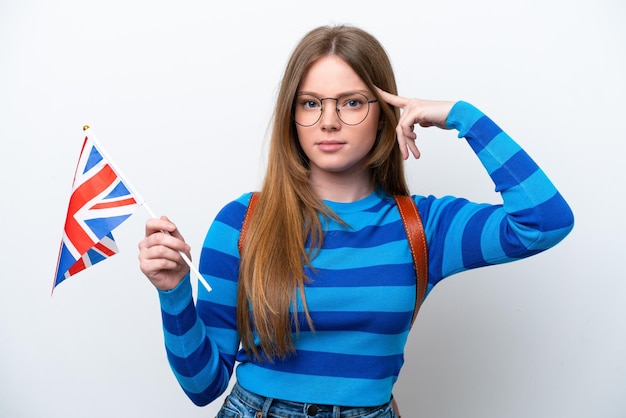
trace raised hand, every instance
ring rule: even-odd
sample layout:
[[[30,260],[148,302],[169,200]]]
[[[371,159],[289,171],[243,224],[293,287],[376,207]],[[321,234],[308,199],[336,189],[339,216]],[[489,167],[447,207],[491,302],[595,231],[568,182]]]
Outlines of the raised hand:
[[[446,120],[451,109],[455,102],[451,101],[441,101],[418,99],[412,99],[394,95],[378,88],[377,90],[383,100],[393,106],[401,109],[401,116],[398,124],[396,128],[398,142],[403,158],[408,159],[410,151],[416,159],[420,157],[420,152],[415,143],[418,135],[413,131],[416,124],[425,127],[435,126],[442,129],[448,129],[446,125]]]

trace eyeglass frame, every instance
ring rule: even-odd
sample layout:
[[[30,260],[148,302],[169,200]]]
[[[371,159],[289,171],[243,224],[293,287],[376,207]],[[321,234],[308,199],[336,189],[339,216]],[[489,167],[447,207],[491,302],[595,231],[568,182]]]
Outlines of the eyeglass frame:
[[[298,122],[295,117],[295,105],[292,114],[292,118],[295,123],[300,126],[305,127],[310,127],[318,123],[322,116],[324,109],[324,100],[335,100],[336,103],[335,108],[335,113],[340,121],[345,125],[350,126],[357,126],[364,122],[368,115],[371,107],[370,106],[371,103],[375,103],[379,101],[378,99],[369,99],[364,93],[356,92],[347,92],[335,98],[332,97],[320,98],[310,93],[300,93],[296,95],[296,98],[302,96],[311,96],[318,100],[320,104],[320,112],[318,117],[313,123],[306,125]],[[347,123],[341,118],[340,114],[340,110],[338,107],[339,99],[345,96],[353,95],[354,94],[358,94],[364,96],[368,107],[367,112],[361,121],[355,124],[351,124]]]

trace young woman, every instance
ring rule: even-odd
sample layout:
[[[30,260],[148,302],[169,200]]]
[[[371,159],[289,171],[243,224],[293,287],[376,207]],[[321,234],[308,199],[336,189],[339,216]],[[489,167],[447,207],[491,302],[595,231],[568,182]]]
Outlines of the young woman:
[[[413,196],[423,222],[428,245],[428,293],[441,279],[468,269],[520,259],[548,249],[564,238],[573,226],[572,211],[544,173],[512,139],[478,109],[468,103],[409,99],[398,96],[393,71],[384,49],[372,35],[352,26],[335,26],[315,28],[300,41],[287,65],[276,102],[267,171],[256,208],[251,217],[242,253],[237,247],[250,193],[224,206],[207,232],[198,268],[214,290],[208,293],[201,285],[194,304],[188,267],[179,254],[191,251],[174,224],[164,217],[146,222],[146,236],[139,245],[140,268],[159,291],[166,347],[170,365],[181,386],[194,403],[205,406],[225,391],[237,362],[237,382],[217,416],[362,417],[395,417],[390,396],[403,362],[403,352],[415,303],[415,271],[408,242],[393,195],[409,195],[402,166],[410,153],[419,158],[414,125],[457,130],[487,170],[503,200],[501,205],[481,204],[454,197]]]

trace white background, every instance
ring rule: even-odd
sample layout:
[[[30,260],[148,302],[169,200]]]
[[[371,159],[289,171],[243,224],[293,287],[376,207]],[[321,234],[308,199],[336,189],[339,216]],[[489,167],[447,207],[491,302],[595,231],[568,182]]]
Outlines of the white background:
[[[303,34],[317,25],[333,23],[353,23],[373,33],[390,53],[401,95],[438,99],[463,99],[483,109],[533,156],[568,200],[576,215],[576,228],[560,245],[531,259],[453,276],[436,288],[425,304],[407,345],[406,363],[395,392],[406,417],[526,417],[626,417],[626,286],[622,269],[624,254],[624,134],[626,54],[625,5],[619,0],[533,0],[521,2],[447,0],[402,2],[332,1],[299,2],[105,1],[0,1],[0,171],[3,232],[0,255],[3,269],[0,297],[0,417],[213,417],[221,401],[201,409],[193,405],[178,387],[165,358],[156,292],[138,270],[137,247],[148,212],[142,209],[114,231],[121,253],[66,281],[50,294],[73,175],[83,137],[82,125],[89,124],[116,163],[158,214],[167,214],[177,222],[197,256],[205,233],[217,211],[227,202],[259,186],[263,174],[268,126],[280,77],[289,53]],[[471,151],[453,132],[419,130],[423,159],[406,163],[414,194],[459,195],[475,200],[498,202],[492,185]]]

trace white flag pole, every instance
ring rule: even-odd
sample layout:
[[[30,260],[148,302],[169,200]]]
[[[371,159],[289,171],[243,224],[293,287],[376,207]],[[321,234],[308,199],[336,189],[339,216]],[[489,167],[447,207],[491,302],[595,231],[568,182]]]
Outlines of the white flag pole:
[[[91,139],[98,150],[125,185],[130,191],[139,201],[138,203],[146,209],[150,217],[157,218],[156,214],[152,210],[130,182],[125,178],[123,174],[114,163],[101,145],[96,136],[91,130],[89,126],[85,125],[83,129],[88,137]],[[195,267],[189,258],[181,250],[179,253],[190,269],[209,292],[213,290],[208,283]],[[170,235],[168,231],[161,231],[166,234]]]

